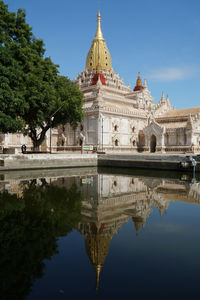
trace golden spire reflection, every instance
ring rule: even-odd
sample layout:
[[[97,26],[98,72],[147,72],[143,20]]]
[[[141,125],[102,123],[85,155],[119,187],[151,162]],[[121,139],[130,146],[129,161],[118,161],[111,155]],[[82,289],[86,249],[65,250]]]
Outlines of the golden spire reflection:
[[[136,232],[136,235],[138,235],[141,223],[142,223],[142,218],[140,217],[134,217],[133,215],[132,220],[133,220]]]
[[[102,266],[99,264],[100,265],[96,265],[96,291],[98,291],[99,287],[100,278],[100,274]]]
[[[90,227],[91,231],[91,235],[85,237],[85,243],[86,251],[91,263],[93,266],[96,273],[96,290],[100,289],[99,288],[100,278],[100,274],[102,267],[103,266],[110,247],[110,243],[112,236],[107,236],[101,235],[103,232],[104,227],[103,223],[98,229],[96,225],[97,224],[91,223]]]

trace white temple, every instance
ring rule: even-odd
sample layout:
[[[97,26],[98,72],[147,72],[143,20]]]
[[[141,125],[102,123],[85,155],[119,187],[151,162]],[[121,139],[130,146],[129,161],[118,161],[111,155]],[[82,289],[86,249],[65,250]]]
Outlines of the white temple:
[[[74,149],[78,148],[82,143],[90,149],[97,149],[98,151],[115,152],[139,152],[143,151],[152,152],[196,152],[200,151],[200,107],[174,110],[167,95],[166,99],[163,92],[161,99],[155,104],[147,85],[146,79],[142,82],[139,72],[134,90],[130,86],[126,86],[118,74],[113,71],[111,60],[111,56],[104,40],[101,28],[101,17],[99,11],[97,19],[97,30],[86,60],[86,65],[84,70],[74,81],[79,87],[84,94],[83,107],[85,114],[84,120],[75,131],[68,125],[57,128],[52,131],[52,147],[53,151],[58,151]],[[19,134],[7,134],[0,137],[2,148],[20,148],[22,144],[26,144],[30,149],[31,145],[31,141]],[[48,132],[45,140],[41,148],[42,152],[49,150],[50,144],[50,133]]]
[[[85,119],[81,125],[80,129],[85,137],[85,145],[94,145],[98,149],[108,152],[117,151],[123,151],[135,152],[133,151],[166,152],[178,151],[185,152],[193,152],[200,151],[200,107],[175,110],[171,105],[167,95],[166,99],[163,92],[161,98],[156,105],[148,88],[146,80],[142,83],[139,72],[136,84],[133,90],[124,84],[123,80],[113,71],[111,60],[111,56],[105,42],[101,29],[101,17],[99,11],[97,21],[97,31],[91,47],[88,53],[85,68],[83,72],[79,74],[75,82],[84,94],[84,101],[83,106],[85,114]]]

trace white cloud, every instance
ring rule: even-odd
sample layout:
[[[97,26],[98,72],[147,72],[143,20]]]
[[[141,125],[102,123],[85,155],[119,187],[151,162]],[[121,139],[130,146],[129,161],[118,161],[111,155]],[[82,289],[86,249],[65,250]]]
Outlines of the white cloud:
[[[171,81],[182,80],[187,79],[192,77],[197,73],[197,69],[194,67],[195,68],[189,67],[184,67],[180,68],[176,67],[167,67],[156,70],[152,71],[152,72],[149,76],[152,80],[159,81]]]

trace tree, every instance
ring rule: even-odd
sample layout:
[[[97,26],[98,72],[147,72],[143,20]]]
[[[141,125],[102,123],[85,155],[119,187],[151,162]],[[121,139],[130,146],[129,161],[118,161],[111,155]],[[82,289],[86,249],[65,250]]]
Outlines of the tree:
[[[58,65],[55,65],[49,57],[44,57],[45,51],[43,41],[34,37],[31,27],[25,22],[26,15],[24,10],[18,9],[17,14],[9,12],[6,4],[0,0],[0,99],[1,103],[0,110],[0,131],[5,133],[21,131],[32,139],[33,143],[34,149],[38,149],[42,143],[49,128],[69,123],[75,128],[83,118],[82,103],[83,96],[78,87],[76,86],[66,77],[59,75]]]
[[[81,192],[76,185],[72,185],[69,189],[51,184],[47,184],[43,178],[43,185],[37,185],[35,181],[28,182],[23,189],[22,197],[15,194],[11,195],[6,191],[0,193],[0,241],[1,245],[0,250],[0,288],[2,300],[13,299],[26,299],[31,292],[31,288],[35,280],[43,276],[45,265],[44,260],[49,259],[58,252],[57,238],[61,236],[66,236],[75,228],[81,220],[81,211],[83,196]]]

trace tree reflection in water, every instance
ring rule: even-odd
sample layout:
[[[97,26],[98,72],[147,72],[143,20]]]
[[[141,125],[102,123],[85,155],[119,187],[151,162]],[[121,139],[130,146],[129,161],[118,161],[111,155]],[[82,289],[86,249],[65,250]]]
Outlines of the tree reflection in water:
[[[68,191],[65,187],[60,187],[49,184],[43,179],[41,185],[37,185],[35,179],[24,186],[22,196],[12,195],[5,191],[0,194],[0,270],[0,287],[1,299],[24,299],[30,292],[35,279],[42,277],[45,265],[43,259],[50,259],[53,254],[58,253],[57,246],[57,238],[66,235],[76,227],[81,218],[81,204],[83,196],[74,183]]]

